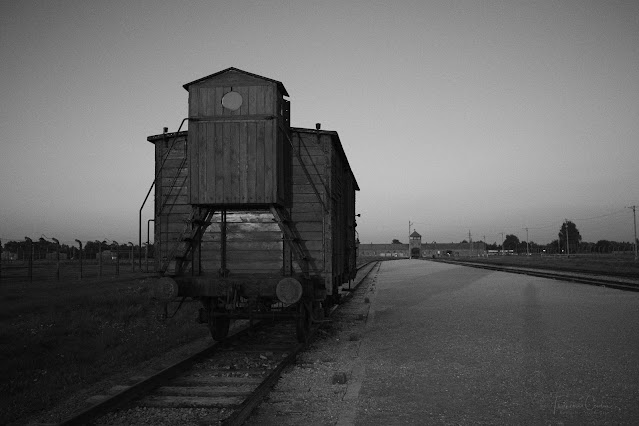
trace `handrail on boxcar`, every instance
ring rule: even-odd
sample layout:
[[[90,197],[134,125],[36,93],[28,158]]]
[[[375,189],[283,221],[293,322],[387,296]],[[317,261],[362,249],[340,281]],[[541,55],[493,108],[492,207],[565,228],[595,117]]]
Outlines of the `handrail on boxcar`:
[[[142,211],[155,184],[171,151],[176,143],[177,137],[183,125],[189,118],[188,117],[183,119],[177,131],[174,136],[174,140],[166,154],[160,166],[156,172],[153,181],[139,210],[139,265],[141,271],[142,265]]]

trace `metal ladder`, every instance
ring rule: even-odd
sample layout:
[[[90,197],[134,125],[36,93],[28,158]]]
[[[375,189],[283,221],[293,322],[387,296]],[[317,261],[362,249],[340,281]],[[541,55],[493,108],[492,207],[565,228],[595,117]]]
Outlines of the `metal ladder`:
[[[308,259],[306,253],[301,244],[301,240],[294,227],[293,226],[287,211],[282,207],[275,205],[270,205],[270,209],[284,236],[284,240],[288,244],[299,267],[306,278],[310,278]]]
[[[184,228],[170,253],[161,265],[161,272],[166,276],[176,276],[182,273],[191,261],[190,257],[195,247],[199,244],[204,233],[211,222],[215,210],[211,207],[206,207],[192,206],[192,210]]]

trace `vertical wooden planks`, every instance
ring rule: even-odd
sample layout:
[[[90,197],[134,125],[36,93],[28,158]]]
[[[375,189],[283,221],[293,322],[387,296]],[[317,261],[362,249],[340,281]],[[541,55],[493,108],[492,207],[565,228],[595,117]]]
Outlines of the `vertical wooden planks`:
[[[197,130],[199,134],[196,144],[198,145],[197,161],[198,167],[197,173],[198,175],[198,193],[197,200],[203,200],[207,193],[207,156],[208,144],[206,128],[206,123],[196,123]]]
[[[191,138],[191,143],[188,150],[189,160],[189,196],[190,202],[196,202],[199,198],[199,166],[198,162],[199,150],[199,126],[197,122],[194,122],[189,124],[189,134]]]
[[[255,101],[255,113],[258,114],[265,114],[265,89],[263,86],[259,86],[256,88]]]
[[[206,133],[203,137],[202,143],[207,145],[206,156],[207,167],[206,180],[206,194],[202,199],[207,203],[215,203],[214,194],[217,192],[216,187],[216,177],[217,169],[215,148],[217,141],[216,127],[214,123],[205,123]]]
[[[265,122],[258,122],[257,125],[256,152],[256,203],[263,203],[265,199],[264,196],[264,181],[265,167],[264,163],[265,151],[264,141],[265,137]]]
[[[257,204],[284,203],[286,199],[287,172],[282,168],[291,162],[281,145],[288,142],[280,134],[283,130],[281,113],[278,108],[282,101],[277,85],[271,82],[261,82],[252,76],[232,74],[219,76],[219,80],[213,79],[199,82],[189,88],[191,95],[189,110],[190,116],[201,121],[192,120],[189,136],[196,142],[192,146],[189,160],[191,167],[189,198],[193,204],[240,204],[244,203]],[[224,95],[232,91],[239,93],[242,97],[242,105],[234,111],[223,107],[221,101]]]
[[[223,128],[220,123],[214,124],[215,132],[214,158],[215,166],[215,194],[212,194],[213,203],[218,202],[217,194],[223,193],[224,183],[224,163],[223,165],[224,157],[224,137]]]
[[[248,114],[251,115],[255,115],[257,112],[257,94],[260,89],[259,86],[249,86],[248,91]]]
[[[224,92],[224,88],[222,87],[215,87],[215,101],[213,111],[213,116],[219,116],[223,115],[223,107],[221,102]]]
[[[238,115],[245,116],[249,114],[249,87],[245,86],[241,86],[234,89],[237,92],[242,96],[243,102],[238,111]]]
[[[240,139],[240,123],[229,123],[230,131],[228,149],[229,147],[229,167],[230,169],[225,178],[230,181],[228,187],[228,202],[233,203],[239,203],[240,164],[239,163]]]
[[[257,131],[258,123],[250,122],[247,127],[247,171],[247,203],[256,203],[257,201],[256,191],[257,181],[256,174],[257,176]]]
[[[276,199],[276,195],[274,181],[274,173],[277,166],[276,162],[275,141],[274,142],[275,131],[274,126],[275,120],[269,120],[265,122],[264,141],[264,197],[265,201],[274,200]]]
[[[215,197],[224,203],[229,202],[229,196],[231,188],[230,176],[231,172],[231,166],[230,162],[231,158],[230,153],[230,133],[231,125],[229,122],[225,122],[220,125],[223,130],[223,136],[221,145],[222,149],[222,165],[223,169],[222,180],[222,194]]]
[[[248,123],[244,122],[239,124],[239,141],[240,139],[239,149],[239,203],[248,203],[248,187],[247,183],[248,165],[247,153],[248,145]]]

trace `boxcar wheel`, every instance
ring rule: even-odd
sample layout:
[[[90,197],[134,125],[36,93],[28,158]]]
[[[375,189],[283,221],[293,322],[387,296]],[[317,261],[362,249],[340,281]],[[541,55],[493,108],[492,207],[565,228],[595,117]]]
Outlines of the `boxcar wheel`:
[[[212,338],[217,341],[220,341],[224,339],[228,336],[230,325],[230,319],[227,317],[215,317],[212,315],[210,315],[209,320],[209,327],[211,334]]]
[[[312,319],[310,308],[307,303],[300,302],[298,305],[298,313],[296,321],[296,333],[298,342],[303,343],[307,342],[310,334]]]

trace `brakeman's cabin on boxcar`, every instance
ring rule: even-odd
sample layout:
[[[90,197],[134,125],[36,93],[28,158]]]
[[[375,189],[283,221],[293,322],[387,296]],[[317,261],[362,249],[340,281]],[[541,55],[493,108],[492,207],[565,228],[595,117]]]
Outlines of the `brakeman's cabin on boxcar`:
[[[184,85],[189,94],[188,130],[147,137],[155,145],[156,173],[155,198],[155,248],[157,267],[163,276],[158,283],[162,293],[169,297],[181,296],[196,298],[202,302],[201,320],[208,323],[214,338],[218,341],[227,335],[231,318],[295,318],[298,338],[305,339],[313,319],[321,316],[322,310],[338,300],[339,286],[354,278],[356,272],[355,191],[359,190],[337,132],[291,127],[288,93],[280,82],[234,68],[230,68]]]

